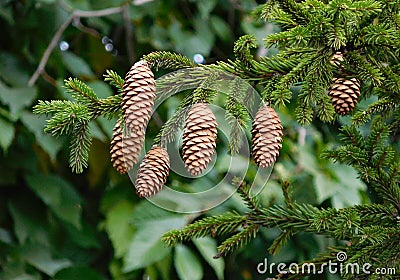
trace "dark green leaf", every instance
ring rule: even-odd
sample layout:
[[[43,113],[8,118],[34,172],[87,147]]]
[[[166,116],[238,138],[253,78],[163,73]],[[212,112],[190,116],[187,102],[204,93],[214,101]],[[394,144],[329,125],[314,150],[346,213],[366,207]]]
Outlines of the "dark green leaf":
[[[79,279],[90,280],[103,280],[107,279],[105,278],[97,272],[94,270],[88,267],[82,266],[72,266],[74,267],[69,267],[64,269],[60,271],[55,275],[54,280],[75,280]]]
[[[44,133],[43,129],[45,125],[46,121],[46,116],[38,116],[26,111],[24,111],[21,116],[21,120],[26,127],[35,135],[37,141],[41,148],[49,154],[50,158],[54,161],[56,160],[56,156],[58,152],[61,148],[63,144],[63,139],[58,139],[49,135]]]
[[[175,214],[170,214],[169,217],[155,219],[151,219],[141,222],[129,246],[128,251],[124,259],[124,265],[123,270],[126,272],[145,267],[162,259],[170,252],[171,248],[165,247],[165,245],[161,239],[162,235],[169,230],[182,227],[185,223],[185,219],[183,216],[179,216]]]
[[[187,247],[180,244],[175,247],[175,251],[174,264],[177,272],[181,280],[195,280],[203,278],[203,269],[201,264],[198,259],[192,251]]]
[[[134,207],[133,204],[127,201],[121,201],[106,213],[106,218],[104,226],[113,245],[115,252],[115,257],[122,257],[127,252],[130,243],[134,234],[135,230],[134,226],[128,222],[132,216],[133,211]]]
[[[28,87],[10,88],[6,86],[0,82],[0,100],[3,104],[8,105],[10,109],[11,117],[15,120],[19,119],[20,114],[23,109],[31,104],[33,100],[36,96],[36,88],[32,87]]]
[[[69,259],[62,259],[54,258],[51,253],[49,248],[39,245],[27,245],[20,249],[20,253],[26,262],[33,266],[39,270],[50,276],[54,276],[57,272],[64,268],[69,267],[73,264]]]
[[[0,145],[5,153],[8,149],[11,144],[14,137],[15,129],[12,123],[11,123],[0,118],[0,132],[1,130],[0,137]]]
[[[80,230],[81,227],[82,203],[82,199],[70,183],[60,177],[53,175],[42,175],[38,174],[36,175],[27,175],[26,180],[29,186],[52,211],[62,220],[71,224]]]
[[[204,238],[199,238],[193,239],[193,242],[196,246],[202,256],[214,270],[219,280],[220,279],[224,279],[224,274],[225,264],[223,259],[222,258],[216,259],[212,258],[217,255],[217,245],[216,240],[210,237],[202,237]]]
[[[65,64],[67,69],[73,74],[78,77],[90,77],[94,76],[94,74],[91,69],[89,65],[87,64],[85,60],[71,52],[64,52],[62,53],[62,57],[64,64]]]

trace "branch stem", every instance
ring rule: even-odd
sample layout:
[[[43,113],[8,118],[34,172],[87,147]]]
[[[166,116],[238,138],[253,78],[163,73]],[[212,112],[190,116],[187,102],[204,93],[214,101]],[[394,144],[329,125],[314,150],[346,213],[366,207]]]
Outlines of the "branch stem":
[[[33,74],[30,79],[28,83],[29,86],[33,86],[36,82],[40,75],[44,74],[45,67],[51,54],[59,41],[62,35],[67,28],[73,21],[75,19],[83,18],[100,17],[114,14],[121,13],[123,9],[123,6],[119,7],[116,7],[99,10],[93,11],[74,10],[68,18],[58,29],[51,40],[42,57],[38,66]]]

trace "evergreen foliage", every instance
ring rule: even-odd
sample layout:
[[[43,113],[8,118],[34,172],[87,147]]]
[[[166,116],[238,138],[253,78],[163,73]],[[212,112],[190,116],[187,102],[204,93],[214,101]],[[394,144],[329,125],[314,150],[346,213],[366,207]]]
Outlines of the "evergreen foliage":
[[[280,53],[271,57],[254,58],[250,50],[256,47],[256,39],[248,34],[238,39],[234,47],[235,59],[208,65],[195,66],[192,61],[184,56],[168,52],[155,52],[143,57],[154,69],[167,69],[172,70],[194,67],[202,74],[187,77],[176,73],[170,77],[170,81],[183,78],[198,87],[193,91],[189,91],[176,110],[175,114],[164,124],[154,142],[172,141],[177,129],[182,127],[187,106],[199,102],[211,103],[217,92],[206,86],[219,77],[209,75],[211,69],[226,71],[249,82],[260,89],[263,101],[274,106],[285,106],[292,101],[296,106],[296,114],[300,125],[309,124],[316,115],[322,122],[333,123],[338,117],[326,92],[335,77],[357,77],[362,83],[361,101],[374,96],[374,101],[365,109],[357,108],[350,125],[342,127],[342,145],[324,153],[324,157],[353,166],[372,194],[370,204],[358,205],[341,209],[329,208],[321,209],[309,204],[296,203],[290,194],[290,185],[287,181],[281,184],[287,205],[261,206],[250,194],[246,183],[240,181],[238,191],[249,209],[247,213],[230,212],[200,219],[178,230],[173,230],[165,234],[163,239],[170,246],[202,236],[230,236],[220,244],[216,257],[224,256],[249,242],[257,233],[261,227],[281,229],[281,233],[270,246],[270,252],[276,254],[292,236],[302,232],[311,232],[345,241],[348,246],[335,246],[310,262],[320,264],[332,259],[335,253],[343,250],[349,257],[344,263],[357,262],[361,265],[369,262],[374,267],[394,267],[400,272],[400,252],[399,248],[400,232],[400,161],[398,141],[400,128],[400,110],[398,105],[400,100],[400,1],[377,1],[373,0],[355,1],[344,0],[318,1],[271,0],[258,8],[255,14],[262,19],[278,24],[283,31],[266,37],[266,48],[277,47]],[[120,115],[121,94],[102,99],[98,98],[92,89],[80,80],[68,78],[64,85],[76,101],[40,101],[33,111],[38,114],[51,114],[52,118],[46,123],[45,131],[57,136],[66,134],[71,135],[71,150],[70,165],[74,171],[81,172],[87,165],[91,140],[88,123],[100,116],[115,118]],[[243,104],[246,96],[238,95],[237,83],[234,79],[230,81],[231,93],[226,99],[226,116],[232,127],[230,149],[233,154],[240,148],[239,131],[245,128],[250,116]],[[104,78],[120,92],[123,81],[117,73],[109,71]],[[333,55],[338,52],[343,53],[343,61],[337,64],[331,62]],[[160,90],[180,91],[180,88],[169,89],[167,83],[157,85]],[[359,275],[357,279],[373,279],[377,276]],[[293,86],[302,86],[299,93],[293,90]],[[343,275],[344,279],[354,279],[352,275]]]

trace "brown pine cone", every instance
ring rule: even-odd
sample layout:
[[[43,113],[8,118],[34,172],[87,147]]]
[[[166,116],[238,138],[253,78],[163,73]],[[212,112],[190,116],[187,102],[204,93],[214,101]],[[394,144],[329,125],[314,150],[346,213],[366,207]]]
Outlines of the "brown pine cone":
[[[215,116],[206,103],[197,103],[191,107],[188,113],[184,129],[182,149],[182,156],[186,167],[190,174],[197,177],[208,165],[210,163],[215,152],[217,135],[217,124]]]
[[[113,130],[113,135],[110,148],[111,161],[114,167],[119,173],[123,174],[130,170],[136,162],[137,158],[139,157],[141,144],[139,139],[135,137],[125,136],[119,120],[117,122]]]
[[[280,150],[282,147],[282,142],[283,128],[280,121],[279,117],[273,108],[272,108],[264,104],[258,111],[253,121],[252,130],[252,154],[255,161],[257,165],[263,168],[270,166],[275,162]]]
[[[169,156],[166,150],[159,146],[154,146],[148,151],[140,165],[137,175],[136,180],[136,191],[139,197],[150,197],[154,195],[161,190],[166,181],[169,174],[170,163]]]
[[[127,74],[124,80],[122,99],[122,109],[125,123],[129,136],[136,139],[140,149],[142,148],[145,137],[146,128],[151,116],[153,110],[154,102],[156,95],[156,89],[154,75],[146,61],[139,61],[133,65]],[[133,163],[137,163],[139,154],[138,154]]]
[[[341,115],[346,115],[353,110],[358,101],[360,94],[360,81],[356,78],[349,78],[351,79],[343,78],[334,78],[334,79],[328,94],[331,99],[336,112]]]

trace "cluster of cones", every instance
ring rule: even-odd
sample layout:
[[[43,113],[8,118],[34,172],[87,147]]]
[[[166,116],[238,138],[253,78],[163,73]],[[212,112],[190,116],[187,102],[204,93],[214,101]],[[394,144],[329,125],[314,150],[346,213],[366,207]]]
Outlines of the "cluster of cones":
[[[123,120],[118,120],[114,128],[110,151],[111,155],[111,160],[115,169],[122,174],[130,170],[138,161],[145,138],[146,127],[150,119],[154,104],[156,90],[154,76],[146,61],[139,61],[131,67],[125,78],[122,104]],[[186,119],[183,133],[182,156],[186,168],[191,175],[196,176],[200,174],[206,169],[215,153],[217,136],[217,123],[216,118],[207,103],[196,103],[189,110]],[[252,152],[255,162],[261,167],[268,167],[275,162],[281,148],[283,127],[277,114],[271,107],[265,105],[260,108],[255,117],[252,130]],[[140,164],[136,179],[136,192],[141,197],[150,197],[157,193],[165,183],[169,174],[170,162],[166,148],[156,145],[149,150]]]
[[[154,75],[146,61],[139,61],[131,67],[124,80],[122,106],[123,120],[118,120],[114,128],[110,151],[111,155],[111,160],[115,169],[122,174],[133,168],[134,164],[138,163],[139,157],[145,138],[146,128],[153,110],[156,91]],[[217,123],[216,118],[207,103],[195,103],[190,109],[186,118],[183,134],[182,157],[188,172],[194,176],[201,174],[207,167],[215,154],[217,135]],[[259,109],[253,121],[252,130],[252,155],[256,164],[263,168],[270,166],[276,161],[282,146],[283,129],[279,117],[273,108],[263,104]],[[169,155],[164,147],[156,145],[149,150],[141,162],[136,179],[136,192],[141,197],[149,197],[155,195],[165,183],[169,174],[170,164]],[[360,81],[355,78],[335,78],[331,87],[328,92],[337,113],[345,116],[354,108],[360,94]],[[331,64],[340,65],[343,56],[337,55],[332,58]]]

